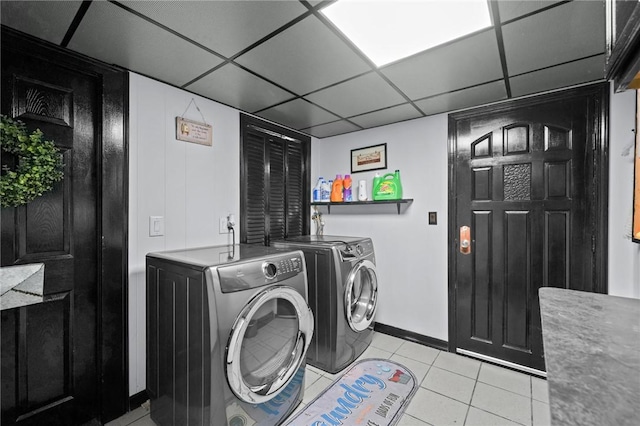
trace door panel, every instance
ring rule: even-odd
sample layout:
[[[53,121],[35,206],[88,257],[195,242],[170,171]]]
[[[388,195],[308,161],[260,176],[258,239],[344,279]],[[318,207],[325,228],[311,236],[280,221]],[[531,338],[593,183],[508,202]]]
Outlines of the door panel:
[[[19,424],[73,424],[91,419],[99,414],[97,398],[98,369],[97,342],[99,230],[99,186],[98,173],[100,114],[100,83],[97,77],[84,74],[50,63],[43,67],[43,59],[12,52],[10,61],[2,61],[3,113],[25,122],[30,131],[40,128],[63,151],[66,177],[50,191],[27,205],[12,209],[3,209],[2,265],[9,265],[39,262],[45,263],[44,303],[14,310],[17,332],[15,361],[18,374],[15,385],[17,407],[2,406],[2,420]],[[10,164],[14,159],[3,156],[3,164]]]
[[[602,170],[598,148],[604,127],[597,126],[604,115],[601,109],[605,92],[600,85],[586,88],[450,115],[451,165],[451,264],[450,290],[452,295],[450,349],[470,352],[543,371],[544,364],[537,290],[543,285],[590,291],[601,290],[607,286],[595,279],[603,273],[597,270],[596,251],[592,244],[599,232],[597,224],[603,222],[593,201],[600,199],[598,179]],[[459,250],[458,229],[463,225],[471,226],[471,250],[467,255]]]
[[[475,211],[473,214],[473,220],[471,226],[475,231],[475,245],[474,250],[477,251],[475,260],[473,273],[472,318],[472,337],[481,341],[490,342],[492,338],[491,322],[492,306],[492,271],[490,266],[492,262],[491,258],[492,222],[493,224],[492,212],[488,211]]]

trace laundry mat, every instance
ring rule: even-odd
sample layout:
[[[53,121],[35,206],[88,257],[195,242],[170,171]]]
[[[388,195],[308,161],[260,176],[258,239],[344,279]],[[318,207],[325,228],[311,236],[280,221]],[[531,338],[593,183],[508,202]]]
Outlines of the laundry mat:
[[[400,364],[386,359],[364,359],[354,364],[338,379],[287,423],[288,426],[330,426],[339,425],[386,426],[396,424],[418,387],[416,379],[412,372]]]

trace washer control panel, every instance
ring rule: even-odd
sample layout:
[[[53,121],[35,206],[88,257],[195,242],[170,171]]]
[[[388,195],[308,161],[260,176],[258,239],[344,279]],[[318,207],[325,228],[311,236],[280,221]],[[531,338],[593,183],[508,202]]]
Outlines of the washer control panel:
[[[346,245],[339,248],[340,257],[342,262],[347,262],[367,258],[373,261],[374,255],[373,243],[370,239],[366,238],[357,242]]]

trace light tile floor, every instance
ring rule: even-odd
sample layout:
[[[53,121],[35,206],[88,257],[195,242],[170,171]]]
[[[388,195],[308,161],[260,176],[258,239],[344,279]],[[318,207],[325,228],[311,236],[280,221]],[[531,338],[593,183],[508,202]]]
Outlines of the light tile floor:
[[[454,425],[491,426],[512,425],[541,426],[550,424],[548,392],[546,380],[422,345],[376,332],[371,345],[360,358],[381,358],[395,360],[410,369],[421,384],[397,426]],[[299,410],[333,382],[341,374],[331,375],[310,365],[305,376],[305,394]],[[156,426],[143,406],[106,425],[111,426]]]

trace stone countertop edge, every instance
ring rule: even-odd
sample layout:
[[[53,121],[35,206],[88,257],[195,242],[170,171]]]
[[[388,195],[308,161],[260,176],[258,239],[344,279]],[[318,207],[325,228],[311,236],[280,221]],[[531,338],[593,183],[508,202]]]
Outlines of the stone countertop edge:
[[[3,310],[15,308],[43,302],[44,264],[38,263],[36,264],[14,265],[0,268],[0,280],[2,291],[0,298],[0,309]]]
[[[583,426],[594,425],[640,425],[640,300],[579,291],[547,287],[539,290],[543,336],[552,426],[578,425]]]

